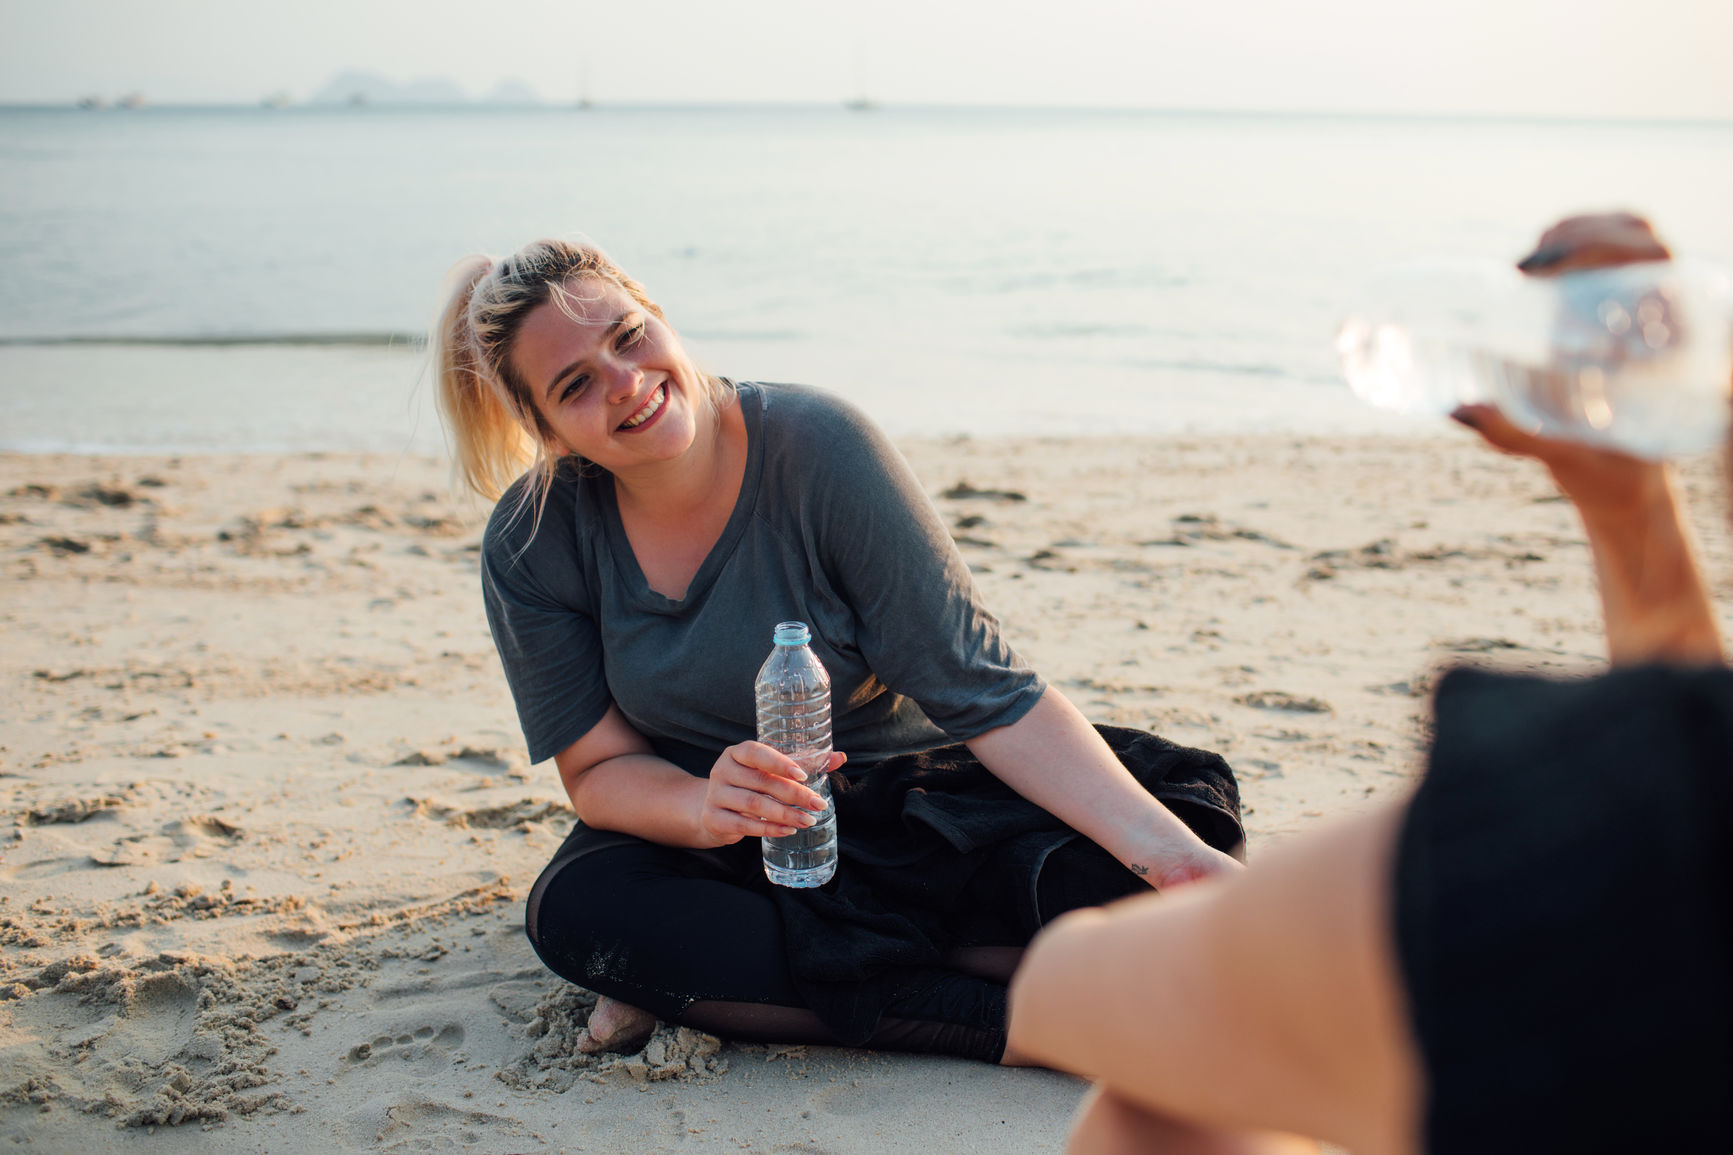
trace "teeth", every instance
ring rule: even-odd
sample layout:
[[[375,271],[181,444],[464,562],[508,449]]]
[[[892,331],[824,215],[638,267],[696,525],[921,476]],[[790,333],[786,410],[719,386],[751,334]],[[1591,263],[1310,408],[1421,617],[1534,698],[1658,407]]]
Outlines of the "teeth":
[[[626,429],[634,428],[646,421],[658,411],[665,402],[666,398],[665,386],[658,386],[650,401],[636,412],[622,424],[621,428]]]

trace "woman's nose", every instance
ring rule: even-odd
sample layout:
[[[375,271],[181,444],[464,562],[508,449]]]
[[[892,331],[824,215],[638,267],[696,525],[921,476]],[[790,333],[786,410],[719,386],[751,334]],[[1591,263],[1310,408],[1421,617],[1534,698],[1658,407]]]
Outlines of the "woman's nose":
[[[603,370],[610,400],[616,402],[628,399],[636,390],[642,374],[638,367],[629,361],[611,359]]]

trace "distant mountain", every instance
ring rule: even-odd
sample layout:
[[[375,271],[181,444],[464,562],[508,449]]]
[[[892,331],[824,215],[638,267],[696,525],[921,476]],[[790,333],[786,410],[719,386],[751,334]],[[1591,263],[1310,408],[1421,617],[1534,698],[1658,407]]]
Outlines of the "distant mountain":
[[[350,70],[337,74],[311,97],[311,104],[387,105],[454,105],[471,103],[472,99],[461,86],[448,78],[421,78],[406,82],[398,82],[377,73]],[[497,85],[482,99],[489,104],[533,104],[542,102],[540,96],[533,88],[519,80],[504,80]]]
[[[542,96],[532,87],[519,79],[511,78],[500,81],[482,98],[485,103],[519,105],[538,104],[542,103]]]

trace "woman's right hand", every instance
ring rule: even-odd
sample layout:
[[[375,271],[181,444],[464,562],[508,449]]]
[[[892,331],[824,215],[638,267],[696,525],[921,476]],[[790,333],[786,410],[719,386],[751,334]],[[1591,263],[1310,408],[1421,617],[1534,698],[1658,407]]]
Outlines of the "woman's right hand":
[[[809,811],[821,811],[826,804],[823,798],[803,783],[805,775],[791,758],[758,741],[746,741],[725,749],[711,769],[698,822],[705,838],[714,846],[729,845],[748,837],[785,837],[813,824],[817,819]],[[846,760],[846,755],[833,751],[826,771],[838,769]]]

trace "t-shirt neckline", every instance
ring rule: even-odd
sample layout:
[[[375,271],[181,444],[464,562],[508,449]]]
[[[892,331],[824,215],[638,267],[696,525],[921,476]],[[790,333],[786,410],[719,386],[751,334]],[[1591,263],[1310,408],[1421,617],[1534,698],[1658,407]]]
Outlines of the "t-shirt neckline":
[[[681,599],[673,599],[652,589],[639,564],[619,514],[612,476],[604,474],[599,490],[601,510],[609,548],[631,601],[648,612],[677,615],[700,603],[728,561],[752,517],[761,478],[763,454],[762,435],[763,401],[760,389],[753,383],[735,383],[724,378],[724,383],[733,385],[739,399],[747,438],[747,455],[739,494],[724,530],[698,569]]]

